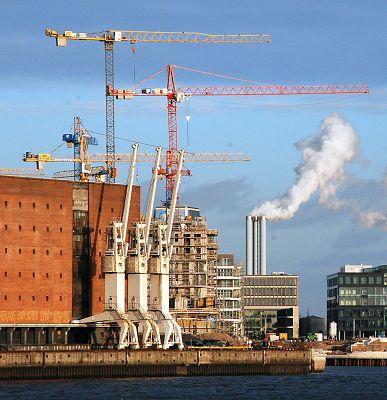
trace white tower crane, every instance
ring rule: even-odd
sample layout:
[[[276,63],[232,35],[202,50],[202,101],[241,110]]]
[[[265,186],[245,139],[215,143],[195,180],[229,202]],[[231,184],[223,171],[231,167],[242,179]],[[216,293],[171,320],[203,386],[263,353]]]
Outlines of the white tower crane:
[[[99,322],[112,323],[117,323],[120,328],[118,348],[124,348],[129,346],[133,348],[140,348],[139,344],[137,328],[132,319],[125,311],[125,263],[127,247],[126,237],[128,218],[131,200],[132,191],[138,148],[138,144],[133,144],[132,160],[127,185],[122,221],[114,221],[109,223],[107,235],[107,246],[104,257],[102,259],[102,270],[105,275],[105,310],[100,314],[83,319],[77,322],[86,323],[95,323]]]
[[[140,334],[142,334],[142,345],[146,347],[153,345],[161,347],[160,335],[158,327],[156,323],[148,313],[148,270],[147,266],[151,248],[149,237],[153,207],[154,203],[162,148],[158,147],[156,150],[156,156],[147,203],[147,207],[145,217],[145,222],[138,222],[134,224],[134,231],[132,235],[132,248],[127,250],[126,267],[128,286],[128,313],[139,321],[138,329]]]
[[[150,310],[156,320],[158,320],[164,329],[164,335],[163,348],[166,349],[176,344],[181,350],[183,347],[181,329],[169,312],[169,267],[172,254],[171,236],[178,194],[181,177],[181,173],[184,157],[184,149],[179,152],[179,161],[177,169],[175,185],[173,189],[169,215],[167,223],[164,222],[154,223],[154,229],[153,240],[154,248],[151,253],[149,269],[150,277]]]

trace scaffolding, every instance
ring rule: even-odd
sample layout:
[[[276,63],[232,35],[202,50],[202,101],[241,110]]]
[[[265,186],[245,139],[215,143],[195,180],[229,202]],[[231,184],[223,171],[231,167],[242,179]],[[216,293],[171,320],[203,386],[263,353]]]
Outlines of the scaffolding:
[[[185,333],[200,333],[209,332],[215,329],[218,315],[218,310],[215,305],[216,287],[216,265],[218,246],[217,240],[219,231],[215,229],[208,229],[206,217],[179,217],[173,226],[172,237],[173,252],[170,273],[170,295],[172,312]]]

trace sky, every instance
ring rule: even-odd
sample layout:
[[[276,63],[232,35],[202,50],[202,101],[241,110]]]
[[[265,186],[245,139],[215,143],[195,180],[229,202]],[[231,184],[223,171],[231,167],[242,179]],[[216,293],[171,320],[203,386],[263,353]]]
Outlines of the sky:
[[[0,45],[0,103],[3,168],[26,168],[21,156],[27,151],[38,153],[50,152],[57,157],[72,154],[61,142],[62,134],[70,132],[74,116],[80,116],[84,125],[100,142],[91,152],[105,152],[104,52],[102,43],[69,42],[66,48],[57,48],[53,39],[44,36],[45,28],[78,32],[98,32],[110,29],[218,33],[263,33],[272,35],[272,43],[232,45],[168,44],[136,44],[134,57],[131,44],[123,43],[115,45],[115,88],[127,88],[171,64],[266,84],[298,85],[331,84],[367,84],[371,88],[368,95],[241,97],[193,98],[179,105],[179,146],[191,152],[241,152],[252,156],[249,163],[189,164],[193,176],[182,179],[181,203],[199,207],[211,228],[219,229],[220,252],[233,252],[239,262],[245,259],[245,215],[266,202],[283,197],[297,181],[304,162],[304,147],[320,134],[323,121],[334,114],[353,129],[358,141],[355,155],[343,163],[342,179],[335,189],[335,196],[342,206],[334,208],[321,201],[321,187],[317,188],[289,220],[268,222],[268,272],[282,271],[300,276],[300,315],[312,314],[326,317],[326,276],[337,271],[343,264],[363,264],[380,265],[386,263],[387,127],[386,77],[387,5],[384,0],[338,0],[331,2],[306,0],[178,1],[129,1],[71,0],[61,3],[44,0],[0,1],[0,19],[3,35]],[[140,142],[140,152],[153,152],[156,145],[168,147],[166,99],[137,98],[130,101],[116,102],[116,152],[130,152],[132,140]],[[240,85],[236,81],[178,70],[176,74],[177,86],[198,85]],[[138,170],[138,183],[145,199],[150,176],[150,165],[141,165]],[[145,84],[149,87],[166,87],[166,73]],[[68,164],[52,164],[45,169],[48,176],[58,170],[72,169]],[[129,167],[123,164],[119,169],[119,182],[125,182]],[[160,186],[158,202],[164,196]],[[365,213],[375,218],[364,219]],[[186,115],[190,118],[187,128]]]

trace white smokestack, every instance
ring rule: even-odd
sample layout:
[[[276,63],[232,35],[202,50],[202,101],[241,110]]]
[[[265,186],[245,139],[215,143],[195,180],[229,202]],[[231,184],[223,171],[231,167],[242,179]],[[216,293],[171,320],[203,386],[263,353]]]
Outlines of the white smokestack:
[[[319,189],[320,202],[337,209],[342,203],[334,197],[338,187],[346,177],[344,169],[345,164],[353,159],[357,153],[358,147],[358,138],[352,126],[336,114],[332,114],[325,118],[321,124],[319,134],[314,138],[295,145],[302,152],[303,162],[296,168],[297,178],[295,183],[283,196],[272,201],[267,201],[253,209],[250,215],[265,215],[268,220],[284,220],[292,218],[302,204],[308,201],[313,194]]]

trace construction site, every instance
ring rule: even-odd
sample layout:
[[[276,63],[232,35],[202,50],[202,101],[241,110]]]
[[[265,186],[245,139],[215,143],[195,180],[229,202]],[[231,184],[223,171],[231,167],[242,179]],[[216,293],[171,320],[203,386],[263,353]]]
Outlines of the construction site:
[[[234,262],[233,254],[220,255],[218,243],[219,232],[187,198],[185,206],[178,197],[181,179],[192,174],[184,165],[193,162],[247,162],[251,157],[240,153],[189,153],[179,147],[177,106],[189,98],[197,96],[249,96],[359,94],[368,93],[367,85],[348,85],[290,86],[246,84],[242,86],[195,86],[178,88],[174,72],[178,68],[215,76],[206,72],[170,65],[128,89],[117,89],[114,84],[114,46],[123,43],[189,43],[218,44],[271,43],[271,35],[218,35],[183,32],[107,31],[100,33],[59,32],[47,28],[45,35],[55,40],[57,46],[64,47],[70,42],[102,42],[105,56],[106,154],[91,154],[89,148],[96,140],[82,123],[81,117],[75,117],[72,132],[63,136],[63,141],[75,150],[72,158],[61,158],[49,153],[25,152],[23,161],[36,166],[36,170],[3,170],[0,179],[0,234],[1,250],[0,275],[2,279],[0,290],[0,344],[9,347],[32,345],[91,345],[105,347],[140,349],[153,348],[164,349],[184,347],[184,335],[223,333],[242,343],[244,336],[241,299],[243,265]],[[168,149],[155,148],[153,152],[144,153],[135,138],[131,153],[116,153],[114,101],[161,96],[167,99]],[[149,163],[149,185],[145,211],[140,209],[141,188],[133,183],[138,163]],[[71,163],[72,170],[60,171],[50,178],[40,176],[48,163]],[[116,183],[118,162],[128,166],[127,184]],[[162,178],[165,185],[165,200],[161,205],[155,204],[156,188]],[[166,72],[166,88],[152,87],[151,78]]]

